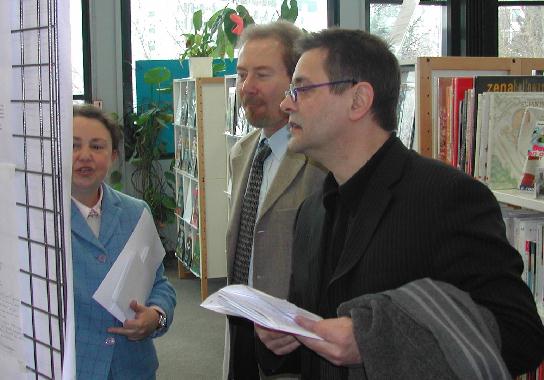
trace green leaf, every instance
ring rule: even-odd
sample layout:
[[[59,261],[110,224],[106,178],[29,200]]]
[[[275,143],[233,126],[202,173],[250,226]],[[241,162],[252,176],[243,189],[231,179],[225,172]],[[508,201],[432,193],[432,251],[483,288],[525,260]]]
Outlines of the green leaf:
[[[168,182],[175,183],[175,176],[173,172],[169,171],[165,171],[164,174],[165,178]]]
[[[226,12],[223,22],[224,34],[227,38],[230,43],[230,44],[235,45],[237,40],[238,36],[231,32],[234,27],[236,27],[236,23],[231,20],[230,17],[231,14],[236,13],[234,10],[230,9]]]
[[[156,67],[148,70],[144,73],[144,82],[149,85],[157,85],[162,82],[171,79],[171,73],[169,69],[165,67]]]
[[[168,196],[164,196],[163,198],[162,196],[162,205],[168,209],[170,210],[174,210],[176,207],[177,206],[174,199],[173,198]]]
[[[283,0],[280,11],[280,18],[294,23],[296,20],[298,16],[298,9],[297,0],[290,0],[290,7],[287,3],[287,0]]]
[[[242,5],[237,5],[236,10],[238,14],[244,21],[244,28],[251,24],[254,24],[255,22],[253,18],[251,16],[246,8]]]
[[[156,91],[162,93],[172,93],[173,89],[172,85],[167,87],[161,88],[157,88]]]
[[[224,61],[221,63],[217,63],[213,64],[212,68],[213,76],[219,76],[219,73],[223,72],[226,70],[226,66],[224,62]]]
[[[115,182],[117,183],[113,183],[112,182],[111,187],[114,189],[118,191],[122,192],[123,188],[123,184],[120,182]]]
[[[196,33],[197,32],[202,28],[202,10],[197,10],[199,11],[194,12],[193,17],[193,25]]]
[[[226,36],[225,37],[225,32],[221,29],[220,28],[217,34],[217,45],[215,50],[213,54],[214,57],[223,57],[225,54],[226,46],[229,42]]]
[[[113,183],[117,183],[121,181],[122,177],[122,175],[120,171],[116,170],[114,171],[112,171],[110,175],[110,181]]]

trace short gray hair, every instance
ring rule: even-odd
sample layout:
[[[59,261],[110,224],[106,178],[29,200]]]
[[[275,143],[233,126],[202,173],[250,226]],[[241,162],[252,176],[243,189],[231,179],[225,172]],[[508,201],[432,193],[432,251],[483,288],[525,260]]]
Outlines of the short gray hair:
[[[275,39],[280,42],[284,49],[283,54],[283,61],[286,69],[289,76],[292,77],[296,65],[301,55],[295,50],[295,43],[299,38],[303,36],[303,32],[292,23],[284,20],[277,20],[277,21],[265,24],[251,24],[244,29],[237,43],[237,48],[241,48],[248,41],[271,38]]]

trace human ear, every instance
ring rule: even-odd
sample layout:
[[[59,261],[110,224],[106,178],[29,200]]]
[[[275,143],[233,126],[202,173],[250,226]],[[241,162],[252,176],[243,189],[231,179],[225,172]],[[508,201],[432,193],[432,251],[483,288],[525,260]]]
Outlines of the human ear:
[[[114,150],[116,149],[112,150],[112,156],[111,161],[114,162],[118,157],[118,150]]]
[[[374,94],[373,87],[367,82],[357,82],[351,90],[353,95],[352,96],[352,102],[350,110],[350,120],[357,120],[365,116],[370,110],[372,106],[373,102]]]

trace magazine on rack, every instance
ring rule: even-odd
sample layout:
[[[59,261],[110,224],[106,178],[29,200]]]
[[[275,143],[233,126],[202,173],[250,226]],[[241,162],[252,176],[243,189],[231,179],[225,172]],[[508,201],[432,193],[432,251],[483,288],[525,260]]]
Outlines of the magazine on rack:
[[[271,329],[322,340],[322,338],[298,325],[294,320],[296,316],[301,316],[316,321],[322,320],[321,317],[300,308],[288,301],[271,296],[265,293],[245,285],[230,285],[221,289],[208,297],[200,306],[216,312],[248,319],[264,327]]]

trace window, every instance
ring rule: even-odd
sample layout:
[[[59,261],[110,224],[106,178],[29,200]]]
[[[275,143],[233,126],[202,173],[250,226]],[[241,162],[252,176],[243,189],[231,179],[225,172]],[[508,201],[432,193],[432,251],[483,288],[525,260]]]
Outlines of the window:
[[[544,45],[542,42],[544,39],[544,1],[537,2],[541,5],[527,5],[536,2],[516,2],[517,5],[510,5],[511,2],[506,1],[502,1],[498,10],[498,38],[499,56],[510,57],[544,57]],[[527,4],[522,6],[521,3]]]
[[[71,46],[72,78],[72,89],[73,99],[79,102],[90,102],[91,98],[90,83],[90,48],[88,18],[88,0],[70,1]]]
[[[446,29],[443,23],[445,19],[444,15],[446,8],[442,2],[424,2],[406,1],[370,1],[370,32],[380,36],[389,42],[399,61],[404,62],[413,62],[417,56],[440,56],[445,49],[443,45],[442,31]]]
[[[233,8],[238,4],[245,6],[257,24],[277,20],[282,0],[249,0],[235,2],[226,0],[218,0],[214,1],[204,0],[185,1],[181,0],[174,1],[170,0],[131,0],[131,23],[132,57],[133,63],[137,60],[160,59],[177,59],[184,49],[184,41],[183,34],[192,31],[192,15],[196,10],[203,9],[203,19],[207,20],[215,11],[227,6]],[[327,27],[327,0],[298,0],[299,15],[295,24],[311,31],[316,31]],[[155,33],[149,33],[152,29]],[[155,46],[152,52],[151,46]]]

